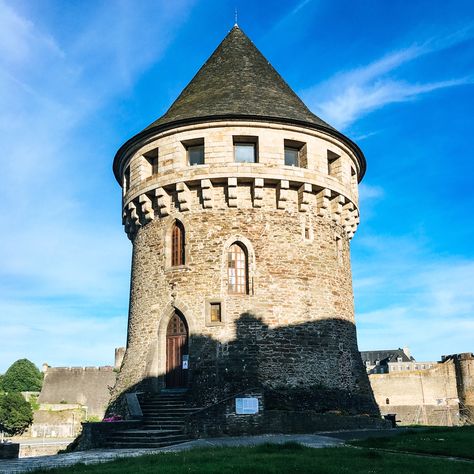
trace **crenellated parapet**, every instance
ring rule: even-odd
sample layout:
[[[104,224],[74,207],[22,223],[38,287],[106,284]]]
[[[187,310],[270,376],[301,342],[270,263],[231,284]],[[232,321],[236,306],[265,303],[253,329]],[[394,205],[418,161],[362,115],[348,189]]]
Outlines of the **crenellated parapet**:
[[[276,209],[285,212],[312,212],[342,227],[349,240],[355,234],[359,220],[357,183],[363,172],[359,158],[346,143],[320,131],[287,124],[277,124],[270,122],[224,122],[219,121],[173,128],[159,133],[122,155],[119,167],[124,190],[123,203],[123,221],[126,233],[132,239],[138,229],[154,219],[165,217],[174,211],[185,212],[200,209],[231,208]],[[240,142],[252,144],[255,154],[253,162],[236,162],[236,144]],[[286,151],[290,145],[298,158],[291,166],[287,161]],[[200,161],[190,157],[191,148],[201,153]]]
[[[232,208],[271,210],[278,210],[282,212],[296,212],[303,213],[312,212],[316,215],[329,220],[342,227],[348,239],[352,238],[359,222],[359,211],[355,203],[347,196],[329,188],[322,188],[307,182],[258,178],[219,177],[212,179],[197,179],[172,183],[158,187],[132,197],[125,203],[123,211],[123,223],[127,234],[131,240],[140,227],[144,226],[155,218],[160,219],[176,212],[184,213],[193,211]]]

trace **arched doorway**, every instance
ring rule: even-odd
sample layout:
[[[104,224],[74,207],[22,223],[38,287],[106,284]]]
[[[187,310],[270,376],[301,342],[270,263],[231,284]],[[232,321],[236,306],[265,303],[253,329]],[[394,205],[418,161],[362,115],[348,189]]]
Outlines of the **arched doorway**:
[[[188,329],[184,317],[177,312],[175,312],[168,324],[166,338],[166,373],[165,380],[166,388],[179,388],[186,387],[187,383],[188,334]]]

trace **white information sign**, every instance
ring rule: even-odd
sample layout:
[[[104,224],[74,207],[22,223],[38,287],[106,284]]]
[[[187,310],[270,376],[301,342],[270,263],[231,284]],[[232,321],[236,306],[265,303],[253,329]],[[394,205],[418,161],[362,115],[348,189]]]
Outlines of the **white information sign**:
[[[235,398],[236,404],[236,414],[254,414],[258,413],[259,409],[258,400],[257,398],[253,398],[248,397],[248,398]]]

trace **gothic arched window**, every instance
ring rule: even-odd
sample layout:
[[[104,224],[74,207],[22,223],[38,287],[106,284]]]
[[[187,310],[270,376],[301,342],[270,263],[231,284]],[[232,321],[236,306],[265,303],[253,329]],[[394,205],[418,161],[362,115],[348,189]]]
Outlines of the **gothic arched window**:
[[[181,222],[177,221],[173,225],[171,239],[171,257],[171,265],[174,266],[185,265],[185,232],[184,227]]]
[[[234,243],[229,247],[228,254],[228,290],[230,293],[243,294],[248,294],[248,259],[246,247],[239,243]]]

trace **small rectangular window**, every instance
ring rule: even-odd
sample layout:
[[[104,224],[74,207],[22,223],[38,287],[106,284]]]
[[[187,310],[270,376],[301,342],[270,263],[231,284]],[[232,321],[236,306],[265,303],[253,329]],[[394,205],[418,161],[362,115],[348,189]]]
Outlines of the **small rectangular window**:
[[[210,306],[210,321],[213,322],[220,322],[222,321],[221,308],[221,303],[211,303]]]
[[[247,136],[238,136],[240,137],[233,136],[234,146],[234,161],[238,163],[257,163],[257,149],[258,141],[257,137]]]
[[[183,141],[182,144],[186,150],[187,160],[187,164],[190,166],[203,165],[205,162],[205,155],[204,138],[197,138],[199,139],[194,139]]]
[[[193,146],[189,147],[187,151],[188,153],[188,162],[191,166],[204,164],[204,146],[202,145],[196,145],[198,146]]]
[[[285,147],[284,150],[285,165],[288,166],[293,166],[298,167],[299,165],[299,150],[295,148],[289,147]]]
[[[305,143],[293,140],[288,140],[284,139],[284,164],[287,166],[303,167],[307,167],[307,160],[306,145]]]
[[[154,149],[149,151],[143,154],[143,156],[145,159],[148,165],[149,170],[148,173],[149,176],[158,174],[158,151],[159,153],[158,147]]]
[[[327,151],[328,173],[330,176],[339,177],[340,173],[340,155],[337,154],[329,150]]]

